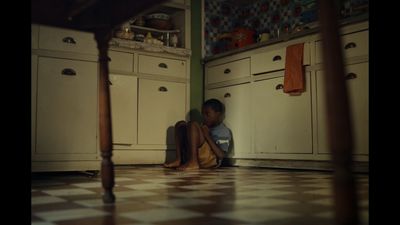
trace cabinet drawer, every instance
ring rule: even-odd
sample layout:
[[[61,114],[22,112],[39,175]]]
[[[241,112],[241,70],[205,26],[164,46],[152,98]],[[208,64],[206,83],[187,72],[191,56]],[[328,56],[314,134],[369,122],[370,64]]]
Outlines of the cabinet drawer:
[[[355,33],[343,35],[341,39],[342,50],[345,58],[349,58],[359,56],[363,56],[368,55],[369,40],[368,39],[369,32],[368,31],[363,31]],[[321,63],[323,60],[322,50],[323,46],[322,45],[322,41],[317,41],[316,44],[316,63]]]
[[[239,78],[249,77],[250,75],[250,59],[248,58],[244,58],[246,59],[243,59],[227,63],[209,67],[206,69],[207,79],[207,84],[215,83],[220,82],[231,80]]]
[[[287,46],[282,48],[268,51],[252,55],[251,60],[251,74],[255,75],[285,69],[286,52]],[[310,43],[305,41],[303,52],[303,65],[310,65]]]
[[[89,54],[98,54],[96,42],[92,33],[71,30],[45,26],[39,26],[39,48],[42,49],[63,51],[80,53]]]
[[[286,48],[282,48],[280,49],[274,50],[261,53],[257,54],[251,56],[251,73],[253,74],[257,74],[285,69],[285,66]]]
[[[109,66],[110,70],[116,71],[133,72],[133,61],[134,61],[132,53],[128,53],[115,51],[109,51],[108,54],[111,60],[109,63]]]
[[[139,65],[138,69],[139,73],[151,74],[158,75],[163,75],[177,77],[182,78],[186,78],[186,62],[183,60],[170,59],[158,57],[143,55],[139,55],[138,63]]]

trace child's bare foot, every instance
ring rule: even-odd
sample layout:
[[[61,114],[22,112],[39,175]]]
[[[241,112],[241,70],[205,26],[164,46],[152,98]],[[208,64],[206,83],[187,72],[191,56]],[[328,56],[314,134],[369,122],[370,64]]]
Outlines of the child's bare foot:
[[[181,171],[190,170],[197,170],[199,169],[199,165],[196,163],[195,163],[190,162],[186,163],[176,168],[176,169]]]
[[[181,160],[175,160],[175,161],[168,163],[164,163],[163,166],[167,168],[174,168],[179,167],[181,162],[179,161]]]

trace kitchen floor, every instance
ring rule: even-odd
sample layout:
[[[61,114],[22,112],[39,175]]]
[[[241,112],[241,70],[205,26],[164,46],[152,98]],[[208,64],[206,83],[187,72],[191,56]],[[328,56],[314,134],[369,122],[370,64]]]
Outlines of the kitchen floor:
[[[331,183],[333,178],[330,172],[240,167],[226,167],[213,170],[204,170],[185,172],[162,168],[161,166],[115,166],[115,183],[114,192],[116,196],[116,204],[102,204],[102,189],[100,176],[91,177],[84,173],[73,172],[67,173],[32,173],[31,208],[31,225],[87,225],[100,224],[109,225],[116,224],[129,225],[133,224],[148,225],[218,225],[224,224],[235,225],[257,224],[292,225],[334,225],[334,218]],[[356,174],[358,191],[360,216],[362,224],[368,224],[368,217],[369,201],[368,196],[369,178],[367,174]]]

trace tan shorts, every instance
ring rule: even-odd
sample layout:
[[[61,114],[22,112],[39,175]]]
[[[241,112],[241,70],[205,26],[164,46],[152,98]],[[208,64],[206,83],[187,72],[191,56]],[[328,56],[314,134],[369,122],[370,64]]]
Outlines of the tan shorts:
[[[198,160],[200,168],[212,168],[218,165],[217,161],[217,157],[213,151],[212,151],[210,146],[207,141],[203,141],[205,142],[198,148]]]

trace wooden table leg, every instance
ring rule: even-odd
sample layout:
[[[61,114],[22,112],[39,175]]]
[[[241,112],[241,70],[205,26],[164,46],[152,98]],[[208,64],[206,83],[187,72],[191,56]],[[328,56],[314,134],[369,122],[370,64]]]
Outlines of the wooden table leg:
[[[98,29],[95,33],[95,39],[96,39],[99,52],[99,63],[100,61],[99,70],[99,111],[100,147],[102,159],[101,166],[101,172],[102,184],[104,189],[103,202],[106,203],[115,203],[115,196],[112,190],[114,186],[114,166],[112,160],[112,137],[110,105],[109,82],[109,73],[108,64],[109,60],[108,53],[109,42],[111,39],[111,29]]]
[[[343,59],[337,21],[337,14],[334,0],[318,0],[319,16],[321,27],[324,67],[325,80],[327,103],[329,144],[332,155],[334,170],[333,186],[334,196],[334,206],[336,223],[342,225],[354,225],[359,223],[356,189],[355,183],[352,171],[352,154],[353,148],[351,123],[349,106],[346,85]]]

